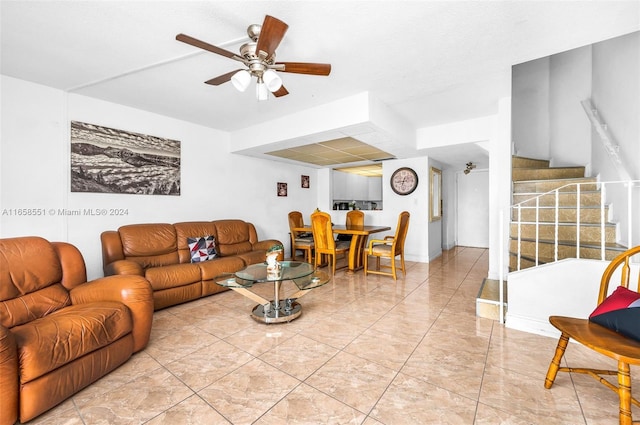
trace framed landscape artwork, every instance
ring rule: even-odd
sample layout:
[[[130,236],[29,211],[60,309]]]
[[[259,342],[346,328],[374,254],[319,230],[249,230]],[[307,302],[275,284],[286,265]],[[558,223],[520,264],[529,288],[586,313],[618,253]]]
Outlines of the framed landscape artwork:
[[[167,195],[180,196],[180,141],[173,140],[110,128],[71,120],[71,192],[115,193],[122,194]]]

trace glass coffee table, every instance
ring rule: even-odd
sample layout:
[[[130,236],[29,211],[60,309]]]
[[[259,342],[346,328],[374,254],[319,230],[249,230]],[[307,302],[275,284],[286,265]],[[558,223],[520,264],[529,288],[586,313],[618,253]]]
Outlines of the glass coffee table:
[[[302,307],[296,300],[303,296],[310,290],[326,284],[329,280],[329,276],[326,272],[315,270],[311,264],[303,262],[287,261],[280,262],[282,267],[279,273],[275,276],[271,273],[267,273],[267,263],[251,265],[232,274],[227,274],[216,278],[217,284],[234,290],[258,303],[253,309],[251,315],[256,320],[263,323],[275,323],[290,322],[301,315]],[[248,289],[259,283],[274,283],[274,295],[273,300],[268,300]],[[281,286],[283,281],[293,281],[299,290],[287,298],[281,294]]]

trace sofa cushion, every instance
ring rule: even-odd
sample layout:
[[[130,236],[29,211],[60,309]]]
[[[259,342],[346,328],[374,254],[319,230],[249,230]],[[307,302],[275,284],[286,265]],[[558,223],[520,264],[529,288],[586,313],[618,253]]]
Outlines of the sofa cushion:
[[[215,238],[217,244],[217,233],[216,226],[210,221],[196,221],[192,222],[182,222],[174,224],[177,237],[177,243],[179,259],[179,263],[187,263],[191,261],[191,257],[187,239],[190,238],[200,237],[204,235],[210,235]]]
[[[154,291],[177,287],[191,284],[201,282],[201,273],[198,264],[184,263],[186,264],[175,264],[162,267],[154,267],[150,268],[145,271],[145,277],[150,283]]]
[[[193,238],[189,237],[187,240],[190,252],[191,258],[191,263],[195,263],[212,260],[216,257],[215,238],[209,235],[204,237]]]
[[[0,239],[0,288],[0,301],[11,299],[42,289],[54,283],[60,282],[62,278],[62,271],[59,258],[50,242],[40,237],[22,237],[14,238]]]
[[[176,239],[176,232],[174,226],[170,224],[158,223],[152,224],[139,224],[122,226],[118,230],[122,242],[123,252],[126,259],[132,260],[138,262],[143,268],[160,266],[177,263],[178,259]]]
[[[24,384],[91,352],[107,345],[130,333],[132,329],[132,321],[129,309],[122,303],[106,301],[69,306],[48,316],[11,329],[16,341],[20,362],[21,383]]]
[[[200,263],[198,265],[201,271],[202,281],[212,280],[223,274],[232,273],[245,267],[245,262],[240,257],[234,256],[229,257],[219,257],[214,260]]]
[[[245,265],[258,264],[266,262],[266,252],[261,250],[257,251],[251,251],[243,253],[236,255],[244,261]]]
[[[251,251],[253,248],[250,236],[250,228],[249,224],[241,220],[219,220],[214,223],[217,231],[217,239],[216,237],[218,255],[225,256],[235,255]]]
[[[8,328],[21,325],[30,321],[44,317],[58,310],[71,304],[69,293],[60,283],[57,283],[19,297],[0,302],[0,324]]]

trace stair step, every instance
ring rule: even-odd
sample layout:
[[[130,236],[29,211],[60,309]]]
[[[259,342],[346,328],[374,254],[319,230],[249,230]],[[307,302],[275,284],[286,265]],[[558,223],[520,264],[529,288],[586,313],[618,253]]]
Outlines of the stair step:
[[[513,156],[512,159],[512,168],[549,168],[550,160],[545,160]]]
[[[512,201],[515,204],[519,204],[523,207],[535,207],[537,202],[539,206],[555,206],[556,202],[556,193],[552,193],[541,195],[534,193],[514,193]],[[580,207],[600,207],[601,199],[601,193],[596,191],[580,192]],[[576,192],[558,192],[558,201],[559,206],[572,207],[576,206],[578,197]]]
[[[518,181],[538,180],[547,179],[584,178],[585,166],[580,166],[578,167],[566,167],[544,168],[516,168],[512,169],[512,181]]]
[[[484,278],[482,284],[476,299],[476,314],[478,317],[487,318],[495,320],[500,320],[499,289],[499,281]],[[505,303],[503,307],[503,315],[506,314],[507,308],[506,302],[507,298],[507,287],[506,282],[503,281],[503,292]]]
[[[581,184],[580,188],[581,192],[588,191],[598,191],[597,179],[592,177],[584,177],[582,178],[574,178],[552,179],[553,180],[545,179],[526,180],[518,181],[513,181],[512,185],[514,193],[545,193],[556,189],[562,187],[561,192],[576,192],[577,184]]]
[[[580,222],[594,224],[601,222],[601,210],[599,206],[588,206],[580,208]],[[576,223],[577,219],[577,211],[575,204],[572,206],[558,206],[558,221],[561,223]],[[541,206],[538,210],[538,221],[543,222],[555,222],[556,211],[555,206]],[[524,206],[520,208],[520,221],[536,222],[536,208],[532,206]],[[519,213],[517,208],[512,208],[511,220],[517,222]],[[605,221],[608,216],[608,207],[605,207],[604,215]]]
[[[538,251],[539,261],[544,262],[550,262],[554,261],[555,253],[555,243],[551,240],[541,240],[538,245]],[[558,246],[558,259],[571,258],[576,258],[577,249],[574,241],[559,241]],[[601,259],[601,250],[599,245],[593,244],[587,244],[581,241],[580,254],[580,258],[595,259]],[[523,239],[520,243],[520,251],[522,256],[532,260],[535,259],[536,245],[535,240],[531,239]],[[626,249],[623,245],[614,244],[606,244],[605,253],[605,259],[611,260],[618,254]],[[509,248],[510,254],[516,256],[518,251],[518,243],[517,239],[511,239],[509,243]]]
[[[521,238],[535,239],[536,235],[536,227],[538,227],[538,234],[540,239],[552,240],[555,239],[555,224],[551,223],[538,223],[538,226],[534,223],[523,223],[520,225],[521,233]],[[601,229],[600,225],[582,223],[580,226],[580,240],[585,243],[599,244],[601,239]],[[576,241],[576,231],[577,227],[575,223],[560,223],[558,227],[558,239],[566,241]],[[605,242],[610,243],[615,243],[616,239],[616,228],[615,224],[605,223]],[[518,229],[518,223],[510,223],[510,236],[517,239]]]

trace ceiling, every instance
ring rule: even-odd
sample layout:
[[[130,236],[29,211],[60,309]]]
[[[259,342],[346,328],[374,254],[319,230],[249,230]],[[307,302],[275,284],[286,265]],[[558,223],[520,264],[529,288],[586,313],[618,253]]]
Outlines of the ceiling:
[[[510,66],[606,39],[640,30],[640,1],[199,1],[0,1],[1,36],[1,73],[17,78],[231,132],[366,91],[415,128],[419,128],[496,114],[498,99],[510,95]],[[229,83],[216,87],[202,82],[238,68],[239,63],[174,40],[180,32],[234,52],[247,40],[246,26],[262,22],[266,13],[285,21],[290,27],[278,49],[278,61],[332,63],[332,73],[327,77],[280,73],[290,95],[258,103],[252,90],[240,93]],[[477,163],[479,168],[489,165],[487,151],[481,147],[464,145],[419,151],[447,164]]]

